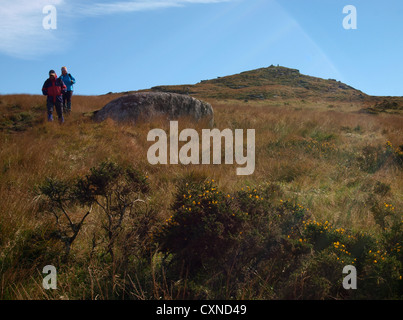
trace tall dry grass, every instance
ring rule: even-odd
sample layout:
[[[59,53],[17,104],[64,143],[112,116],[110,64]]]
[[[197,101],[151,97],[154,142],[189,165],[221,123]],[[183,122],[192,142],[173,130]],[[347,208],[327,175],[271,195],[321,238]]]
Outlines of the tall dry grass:
[[[252,176],[237,176],[235,172],[236,165],[149,165],[146,156],[151,143],[146,140],[150,129],[160,127],[168,131],[168,124],[160,122],[140,124],[135,126],[119,125],[110,120],[97,124],[91,120],[90,113],[99,109],[118,95],[90,96],[73,96],[73,109],[63,125],[46,122],[45,97],[24,95],[0,96],[0,112],[9,113],[34,110],[42,120],[21,132],[0,132],[0,245],[3,256],[8,255],[12,265],[2,268],[0,283],[0,298],[48,298],[47,294],[30,277],[37,269],[18,268],[18,257],[13,257],[25,234],[30,230],[46,228],[50,221],[41,215],[36,200],[35,187],[47,177],[70,179],[88,173],[89,169],[108,159],[123,163],[129,163],[139,168],[149,176],[152,192],[149,200],[157,208],[161,222],[169,216],[170,205],[177,182],[187,175],[194,174],[215,179],[220,187],[231,193],[243,186],[274,183],[280,186],[283,199],[290,199],[309,207],[315,218],[327,220],[338,226],[349,226],[359,230],[373,231],[376,227],[368,203],[368,198],[373,192],[376,181],[391,186],[389,191],[384,200],[402,208],[403,172],[392,166],[385,166],[373,174],[361,171],[354,161],[365,146],[381,146],[390,140],[394,146],[403,145],[403,116],[387,114],[373,115],[358,113],[360,106],[343,103],[334,105],[330,108],[327,102],[305,103],[292,101],[278,105],[261,102],[248,102],[207,100],[213,105],[215,114],[215,126],[220,129],[256,129],[256,169]],[[91,243],[91,229],[84,230],[73,250],[77,256],[86,254],[84,247]],[[332,144],[335,150],[325,150],[319,154],[307,149],[307,141]],[[78,284],[68,276],[64,281],[65,286],[63,296],[68,296],[72,286]],[[202,129],[191,122],[181,121],[181,128],[192,127]],[[100,287],[95,276],[90,288]],[[103,273],[95,266],[93,272]],[[105,291],[103,297],[108,298]]]

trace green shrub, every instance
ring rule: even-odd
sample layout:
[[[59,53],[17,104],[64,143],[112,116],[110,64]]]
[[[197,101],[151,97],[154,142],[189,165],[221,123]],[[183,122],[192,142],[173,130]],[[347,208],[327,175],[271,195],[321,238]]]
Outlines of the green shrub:
[[[334,226],[328,221],[316,221],[308,209],[296,202],[279,200],[281,189],[275,184],[265,184],[255,187],[247,186],[231,193],[223,192],[214,180],[207,179],[203,175],[191,174],[178,180],[171,208],[171,215],[159,227],[156,221],[157,213],[154,208],[134,206],[134,202],[143,194],[149,191],[147,180],[140,172],[112,163],[103,163],[91,170],[89,175],[78,179],[74,183],[53,181],[52,187],[47,192],[54,200],[69,203],[70,199],[62,194],[74,194],[75,203],[84,206],[97,205],[103,217],[102,226],[106,233],[103,239],[107,246],[96,252],[90,264],[102,274],[98,280],[102,287],[93,291],[106,297],[116,297],[122,293],[129,293],[130,297],[142,299],[164,298],[168,299],[235,299],[242,298],[265,299],[393,299],[402,297],[402,261],[401,245],[403,241],[401,216],[393,206],[374,196],[372,202],[375,219],[382,228],[379,236]],[[345,290],[342,285],[344,275],[343,268],[348,265],[357,266],[358,290]],[[89,277],[83,274],[83,282],[88,283]],[[125,205],[131,209],[126,214]]]
[[[360,169],[366,172],[370,173],[374,173],[380,169],[385,165],[395,165],[399,168],[403,168],[403,145],[395,148],[390,141],[387,141],[384,147],[380,146],[367,146],[363,148],[361,154],[357,158],[357,162]]]
[[[325,249],[329,247],[334,243],[338,242],[342,240],[342,235],[345,230],[342,228],[338,229],[334,229],[334,228],[327,220],[323,223],[318,221],[313,220],[313,221],[309,220],[309,221],[304,222],[304,229],[303,236],[305,240],[313,244],[314,251],[320,251]]]
[[[395,213],[395,208],[393,204],[389,204],[385,202],[377,202],[375,196],[372,200],[371,212],[372,212],[375,222],[380,226],[382,230],[384,230],[395,222],[395,220],[399,220],[399,215]]]
[[[392,159],[395,164],[400,168],[402,168],[403,166],[403,145],[399,145],[401,146],[395,148],[390,141],[387,141],[386,144],[386,152]]]
[[[108,252],[114,260],[114,249],[115,241],[122,228],[122,224],[126,215],[134,208],[134,204],[139,201],[144,201],[139,197],[149,191],[149,186],[146,177],[139,171],[129,166],[125,167],[112,162],[103,162],[98,166],[90,169],[90,173],[84,177],[80,177],[72,181],[65,181],[52,178],[47,178],[45,182],[38,187],[39,193],[44,199],[43,210],[52,213],[55,218],[56,225],[58,229],[60,239],[65,243],[65,257],[69,255],[70,249],[72,244],[78,235],[86,219],[92,211],[93,206],[97,206],[105,216],[103,226],[107,234],[108,242]],[[72,213],[76,210],[80,210],[83,214],[75,221]]]
[[[402,280],[401,276],[402,272],[402,265],[395,256],[389,254],[383,250],[378,250],[376,251],[370,251],[367,256],[366,260],[364,264],[358,285],[360,286],[356,293],[359,298],[363,297],[366,299],[403,299]]]
[[[243,291],[245,285],[251,281],[251,272],[265,274],[268,265],[273,266],[270,270],[270,280],[273,276],[273,281],[278,282],[278,278],[288,275],[297,266],[291,263],[290,259],[296,262],[307,252],[307,248],[298,240],[301,236],[299,231],[302,227],[302,221],[308,217],[307,210],[302,206],[286,201],[274,206],[273,195],[279,191],[275,185],[267,185],[254,188],[248,186],[232,194],[225,193],[219,190],[214,180],[194,181],[184,180],[178,186],[174,202],[172,206],[173,214],[153,237],[155,241],[170,263],[188,271],[189,280],[193,284],[193,288],[205,289],[204,280],[209,283],[209,298],[225,298],[236,295]],[[192,295],[198,296],[201,292],[193,292]],[[253,289],[254,283],[249,291],[261,289]]]
[[[384,163],[386,159],[386,157],[381,147],[367,146],[362,149],[361,153],[358,157],[357,159],[359,167],[362,170],[369,173],[374,173],[380,169]]]
[[[183,261],[189,266],[193,268],[199,267],[203,264],[212,261],[215,263],[220,263],[224,257],[223,253],[229,250],[240,238],[242,227],[246,214],[242,212],[231,203],[231,197],[218,190],[213,180],[206,180],[201,183],[187,182],[183,181],[178,186],[174,202],[171,207],[173,215],[167,219],[166,224],[155,236],[155,240],[159,243],[161,252],[168,254],[173,253],[179,261]]]
[[[383,197],[390,193],[391,188],[390,184],[388,184],[378,181],[376,181],[375,185],[373,188],[374,193],[379,195]]]
[[[346,264],[329,248],[324,250],[308,259],[305,260],[301,265],[289,278],[285,283],[281,298],[283,299],[304,300],[321,300],[339,298],[345,291],[342,286],[343,276],[342,272],[343,268]]]
[[[352,298],[371,299],[392,299],[403,296],[401,276],[403,272],[402,266],[403,258],[401,251],[401,244],[403,240],[403,223],[395,215],[388,224],[381,222],[384,231],[379,239],[362,232],[356,233],[340,228],[335,228],[328,222],[309,221],[305,222],[304,234],[304,241],[312,245],[315,251],[313,257],[314,261],[319,257],[326,257],[330,261],[337,262],[338,268],[338,272],[341,273],[342,267],[348,265],[352,265],[356,266],[359,280],[358,283],[359,290],[349,293]],[[328,287],[324,292],[320,286],[329,283],[323,279],[319,280],[315,277],[321,284],[316,290],[324,295],[322,298],[326,298]],[[340,291],[341,297],[347,292]],[[388,217],[392,214],[388,212]],[[334,283],[333,279],[330,283]],[[319,274],[322,274],[319,269]]]

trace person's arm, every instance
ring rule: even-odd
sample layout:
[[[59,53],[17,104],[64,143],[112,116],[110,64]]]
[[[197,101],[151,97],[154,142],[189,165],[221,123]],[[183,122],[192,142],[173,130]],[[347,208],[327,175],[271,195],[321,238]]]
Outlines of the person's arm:
[[[76,81],[74,77],[69,73],[69,76],[71,80],[71,84],[75,84]]]
[[[46,80],[42,88],[42,94],[46,96],[47,94],[47,85],[46,87],[47,82]]]
[[[62,79],[60,77],[61,92],[64,93],[66,92],[67,88]]]

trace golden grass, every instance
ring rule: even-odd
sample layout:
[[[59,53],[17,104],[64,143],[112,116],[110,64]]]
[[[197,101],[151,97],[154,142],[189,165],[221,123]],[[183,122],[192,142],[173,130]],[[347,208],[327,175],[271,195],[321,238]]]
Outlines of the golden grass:
[[[171,165],[165,166],[150,166],[146,160],[147,149],[152,144],[147,141],[147,133],[151,128],[164,126],[160,124],[146,124],[135,127],[117,125],[111,121],[100,123],[94,123],[84,114],[98,109],[115,97],[115,94],[95,97],[75,96],[73,102],[73,112],[64,125],[60,126],[56,123],[43,123],[25,132],[15,135],[3,134],[0,155],[5,173],[1,179],[11,180],[23,190],[47,175],[66,177],[86,172],[91,167],[107,158],[138,164],[155,176],[156,184],[174,182],[175,178],[190,171],[195,170],[211,176],[230,188],[245,182],[257,183],[276,180],[283,171],[294,170],[299,182],[305,189],[309,187],[307,181],[311,181],[312,186],[333,174],[337,173],[331,159],[315,159],[305,152],[287,147],[287,142],[303,140],[316,132],[335,135],[335,143],[339,149],[352,152],[361,150],[365,145],[379,145],[389,140],[395,145],[402,144],[402,118],[397,115],[380,115],[376,116],[342,111],[329,110],[326,105],[309,109],[291,103],[289,106],[275,107],[266,106],[262,103],[225,102],[210,100],[215,109],[215,124],[217,128],[245,129],[252,128],[256,130],[256,171],[252,177],[239,177],[234,174],[235,166],[222,165],[194,166]],[[44,98],[35,96],[3,96],[2,101],[9,104],[20,103],[26,111],[28,105],[43,103]],[[395,184],[399,181],[393,175],[397,172],[391,172],[382,178]],[[269,144],[279,142],[283,147],[268,153]],[[181,123],[181,129],[189,125]]]
[[[367,201],[376,181],[390,185],[391,191],[384,199],[401,209],[402,203],[403,178],[402,170],[387,165],[371,175],[347,163],[367,145],[378,146],[389,140],[394,146],[403,145],[403,116],[387,114],[371,115],[356,112],[363,106],[349,103],[334,103],[330,109],[328,102],[303,103],[291,100],[285,103],[224,101],[205,99],[213,105],[215,114],[215,126],[220,129],[256,129],[256,168],[253,176],[237,176],[235,172],[236,165],[163,165],[153,166],[148,163],[146,155],[151,142],[147,142],[147,134],[150,129],[160,127],[167,130],[168,126],[162,123],[148,123],[135,126],[119,125],[110,120],[95,124],[87,114],[99,109],[119,95],[89,96],[73,96],[73,108],[64,125],[45,122],[44,97],[24,95],[0,96],[0,112],[13,112],[9,107],[19,105],[21,110],[27,111],[35,107],[43,109],[43,121],[33,127],[18,133],[0,132],[0,246],[4,252],[12,252],[13,242],[23,230],[33,229],[46,221],[39,214],[33,189],[48,176],[69,179],[84,174],[104,160],[109,159],[124,163],[130,163],[145,171],[149,178],[152,190],[151,201],[158,208],[161,219],[165,219],[169,214],[169,207],[177,181],[192,172],[215,179],[220,187],[229,192],[236,190],[241,186],[274,183],[281,187],[284,198],[294,199],[310,209],[316,219],[324,219],[336,225],[341,225],[363,230],[374,230],[375,226]],[[338,151],[317,155],[305,148],[304,142],[310,139],[329,140]],[[14,296],[28,298],[39,294],[24,292],[19,286],[17,277],[9,271],[2,275],[1,298],[7,285],[14,283]],[[190,127],[200,128],[189,122],[180,122],[181,128]],[[90,231],[79,241],[90,242]],[[75,249],[79,255],[80,248],[76,245]]]

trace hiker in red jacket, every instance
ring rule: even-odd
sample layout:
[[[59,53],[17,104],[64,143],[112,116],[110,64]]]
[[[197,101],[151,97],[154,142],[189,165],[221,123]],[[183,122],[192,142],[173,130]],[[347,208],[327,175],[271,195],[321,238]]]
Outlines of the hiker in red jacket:
[[[54,70],[49,70],[49,78],[45,82],[42,89],[42,93],[47,96],[47,103],[48,121],[53,121],[53,109],[55,106],[58,117],[60,123],[64,122],[63,112],[62,114],[63,93],[66,91],[66,86],[60,78],[58,78]]]

